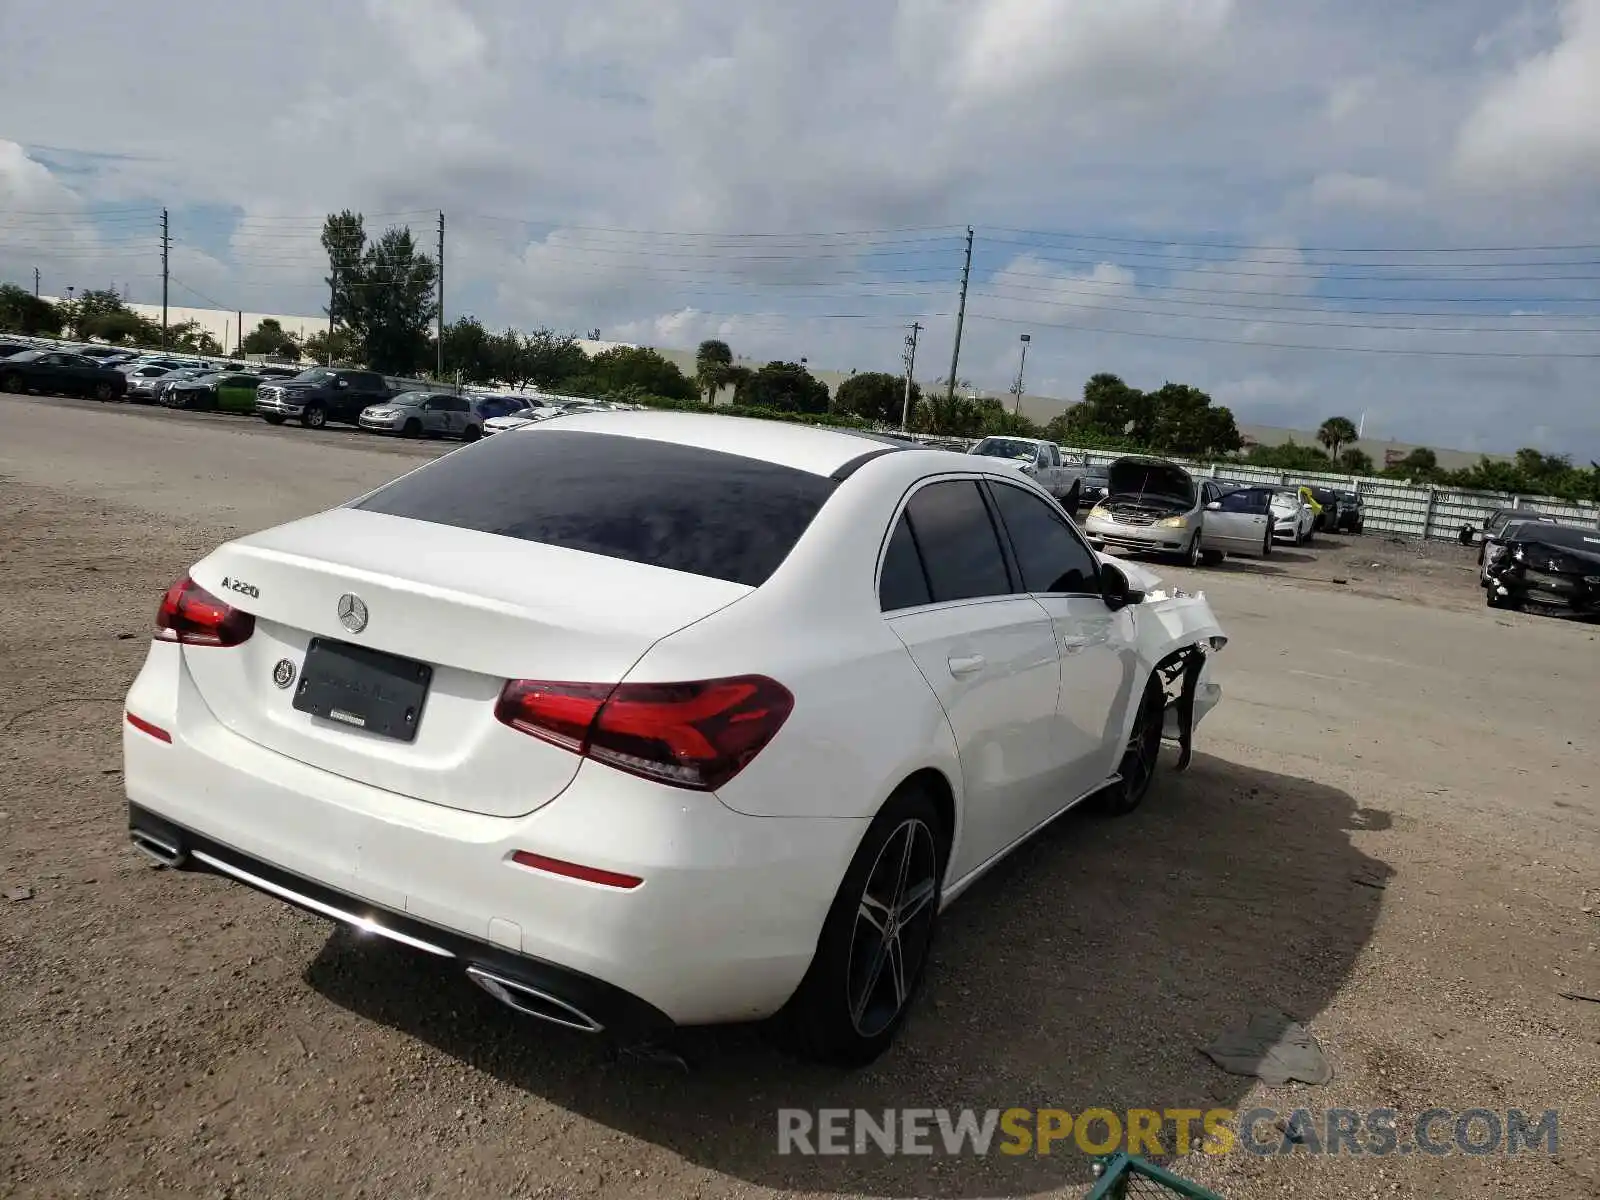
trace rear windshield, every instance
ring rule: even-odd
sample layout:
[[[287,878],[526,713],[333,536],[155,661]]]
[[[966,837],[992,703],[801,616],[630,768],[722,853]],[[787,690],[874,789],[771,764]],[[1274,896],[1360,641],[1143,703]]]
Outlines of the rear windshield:
[[[510,436],[490,438],[409,474],[352,506],[364,510],[506,536],[759,587],[783,561],[837,485],[829,478],[763,461],[701,448],[607,434],[536,428]]]

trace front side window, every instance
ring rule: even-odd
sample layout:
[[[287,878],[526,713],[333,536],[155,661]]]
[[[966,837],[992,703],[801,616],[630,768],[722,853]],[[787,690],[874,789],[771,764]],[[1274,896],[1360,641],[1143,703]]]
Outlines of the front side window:
[[[1267,512],[1270,507],[1272,492],[1262,489],[1242,489],[1223,495],[1220,500],[1221,510],[1226,512],[1258,514]]]
[[[1092,552],[1070,527],[1064,518],[1043,500],[1017,487],[997,482],[990,486],[1021,572],[1024,590],[1033,593],[1098,593],[1098,563]]]

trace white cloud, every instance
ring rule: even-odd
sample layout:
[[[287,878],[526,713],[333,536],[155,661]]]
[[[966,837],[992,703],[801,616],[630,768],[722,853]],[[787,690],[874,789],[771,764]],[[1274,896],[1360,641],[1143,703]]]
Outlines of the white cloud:
[[[1419,190],[1380,177],[1339,171],[1318,175],[1310,186],[1310,198],[1313,203],[1324,207],[1362,209],[1375,212],[1411,210],[1420,205],[1424,198]]]
[[[1014,377],[1019,332],[1030,331],[1029,390],[1075,396],[1088,374],[1108,369],[1149,387],[1169,378],[1208,386],[1247,422],[1314,425],[1330,412],[1365,406],[1398,438],[1513,446],[1540,426],[1547,445],[1600,456],[1591,360],[1532,356],[1597,352],[1597,335],[1442,334],[1418,328],[1450,321],[1375,317],[1376,310],[1541,312],[1499,325],[1600,325],[1600,290],[1592,283],[1507,282],[1379,284],[1300,246],[1600,245],[1598,0],[1352,5],[1345,0],[900,0],[896,3],[687,0],[419,0],[219,6],[212,0],[171,0],[156,24],[136,5],[97,4],[91,21],[47,0],[5,0],[0,32],[9,54],[0,93],[0,275],[27,284],[38,264],[47,289],[128,279],[137,299],[157,298],[156,215],[172,210],[175,278],[233,308],[315,314],[326,303],[319,219],[344,206],[366,212],[370,230],[404,222],[429,246],[437,209],[448,214],[447,313],[666,344],[722,335],[751,359],[807,357],[821,367],[898,370],[904,325],[920,320],[924,378],[947,371],[964,225],[980,232],[960,373],[997,393]],[[1530,351],[1530,357],[1456,358],[1357,351],[1463,348]],[[117,78],[115,102],[61,80]],[[803,233],[910,228],[921,231],[820,239]],[[1474,293],[1516,298],[1502,307],[1451,304]],[[1328,298],[1383,292],[1406,305]]]
[[[1457,141],[1454,166],[1457,177],[1479,189],[1504,192],[1524,192],[1551,189],[1592,190],[1600,184],[1600,0],[1567,0],[1562,10],[1562,39],[1553,47],[1523,59],[1509,74],[1494,82],[1461,127]]]

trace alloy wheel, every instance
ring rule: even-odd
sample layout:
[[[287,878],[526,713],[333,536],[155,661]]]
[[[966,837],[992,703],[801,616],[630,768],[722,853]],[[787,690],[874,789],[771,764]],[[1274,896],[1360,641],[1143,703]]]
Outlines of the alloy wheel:
[[[869,874],[858,906],[851,938],[846,990],[851,1022],[858,1036],[871,1039],[890,1027],[903,1010],[923,967],[936,914],[934,900],[937,893],[938,854],[931,828],[920,819],[909,818],[901,822],[883,844]]]

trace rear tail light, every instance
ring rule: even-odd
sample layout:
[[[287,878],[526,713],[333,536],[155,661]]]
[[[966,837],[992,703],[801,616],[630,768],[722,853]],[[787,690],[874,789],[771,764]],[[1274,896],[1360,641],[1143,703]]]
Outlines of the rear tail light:
[[[231,647],[241,644],[253,634],[254,616],[231,606],[201,587],[186,575],[167,590],[160,605],[156,622],[156,639],[193,646]]]
[[[793,709],[793,695],[779,683],[763,676],[745,676],[687,683],[624,683],[619,685],[512,680],[505,685],[496,707],[496,718],[515,729],[610,766],[658,782],[694,790],[713,790],[729,782],[773,739]]]

